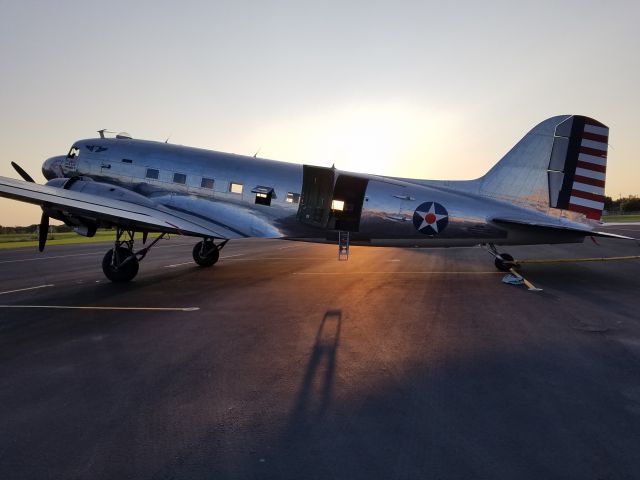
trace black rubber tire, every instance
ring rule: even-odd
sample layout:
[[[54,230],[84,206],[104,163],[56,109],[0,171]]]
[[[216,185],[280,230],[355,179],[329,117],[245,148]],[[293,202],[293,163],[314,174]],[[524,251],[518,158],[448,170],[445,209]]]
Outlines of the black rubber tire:
[[[113,249],[109,250],[105,255],[102,262],[102,268],[105,275],[109,280],[115,283],[123,283],[131,281],[137,275],[139,268],[139,261],[131,251],[123,247],[118,247],[117,252],[118,258],[121,263],[127,258],[132,257],[127,262],[116,268],[112,266],[111,262],[113,254]]]
[[[204,254],[202,252],[202,247],[203,241],[199,241],[194,247],[192,252],[194,261],[201,267],[209,267],[215,264],[219,259],[220,254],[218,248],[211,242],[206,242]]]
[[[505,253],[501,253],[502,260],[496,257],[495,260],[495,265],[497,269],[501,271],[508,272],[512,268],[517,268],[517,266],[511,262],[515,259],[509,254]]]

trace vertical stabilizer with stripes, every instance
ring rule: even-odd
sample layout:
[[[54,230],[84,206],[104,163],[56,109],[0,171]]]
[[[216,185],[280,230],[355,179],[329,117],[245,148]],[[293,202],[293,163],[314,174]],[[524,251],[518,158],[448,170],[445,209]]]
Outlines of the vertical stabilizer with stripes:
[[[558,125],[555,132],[552,154],[548,170],[550,207],[584,214],[588,218],[594,220],[600,220],[604,206],[604,192],[609,129],[600,122],[584,116],[572,116]]]
[[[600,220],[604,204],[604,190],[609,128],[601,123],[588,117],[576,115],[564,115],[550,118],[537,125],[524,137],[482,178],[460,187],[471,191],[475,185],[479,185],[478,193],[543,213],[567,217],[575,221]]]

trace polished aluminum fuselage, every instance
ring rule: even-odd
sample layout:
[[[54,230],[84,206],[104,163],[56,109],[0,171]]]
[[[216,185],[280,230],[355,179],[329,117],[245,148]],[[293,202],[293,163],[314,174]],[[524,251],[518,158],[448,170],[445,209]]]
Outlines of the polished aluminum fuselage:
[[[195,217],[214,226],[228,238],[247,237],[285,238],[321,242],[335,242],[336,230],[331,224],[316,225],[302,221],[296,200],[303,191],[304,166],[301,165],[149,141],[115,138],[98,138],[78,141],[74,145],[76,156],[55,157],[44,163],[43,172],[47,178],[80,176],[98,182],[114,185],[135,192],[153,205]],[[333,170],[334,182],[341,176],[366,180],[359,223],[351,232],[351,243],[384,246],[408,246],[427,247],[470,246],[482,243],[505,244],[520,244],[580,242],[585,236],[572,233],[561,233],[502,225],[491,220],[498,217],[510,217],[528,221],[561,222],[558,217],[476,193],[473,182],[448,182],[401,179]],[[448,213],[448,225],[438,234],[429,235],[419,232],[412,220],[416,208],[425,202],[436,202],[445,207]],[[270,205],[256,204],[256,197],[263,188],[272,189]],[[174,182],[175,173],[187,176],[184,184]],[[242,185],[242,193],[233,193],[231,183]],[[203,187],[202,178],[213,180],[213,188]],[[158,170],[158,179],[148,177],[148,169]]]

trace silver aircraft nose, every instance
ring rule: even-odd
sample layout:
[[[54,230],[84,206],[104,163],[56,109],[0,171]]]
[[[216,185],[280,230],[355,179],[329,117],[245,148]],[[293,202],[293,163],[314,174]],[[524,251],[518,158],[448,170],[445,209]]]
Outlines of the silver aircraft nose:
[[[66,157],[64,156],[55,156],[47,159],[43,164],[42,171],[44,176],[47,180],[51,180],[55,178],[60,178],[64,176],[62,169],[63,163]]]

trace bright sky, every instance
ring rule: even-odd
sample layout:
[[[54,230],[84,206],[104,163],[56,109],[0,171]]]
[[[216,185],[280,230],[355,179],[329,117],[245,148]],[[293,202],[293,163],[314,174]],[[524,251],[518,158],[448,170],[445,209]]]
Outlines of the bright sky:
[[[14,159],[41,182],[40,166],[47,157],[66,153],[75,139],[94,137],[99,128],[128,132],[133,136],[250,155],[260,149],[261,157],[397,176],[442,179],[478,178],[534,125],[555,114],[585,114],[606,123],[611,129],[606,193],[611,196],[640,194],[637,144],[640,103],[640,2],[634,1],[392,1],[137,1],[28,1],[0,0],[0,144],[3,154],[0,176],[18,177],[9,164]],[[39,222],[40,209],[0,198],[0,225],[25,225]]]

